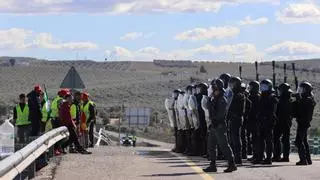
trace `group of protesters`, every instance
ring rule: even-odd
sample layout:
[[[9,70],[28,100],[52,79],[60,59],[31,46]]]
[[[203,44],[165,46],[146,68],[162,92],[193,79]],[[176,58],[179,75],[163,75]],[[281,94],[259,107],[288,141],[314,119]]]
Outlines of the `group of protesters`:
[[[67,89],[60,89],[55,97],[50,104],[45,88],[44,91],[40,85],[36,85],[32,91],[28,94],[19,94],[19,103],[13,108],[13,122],[17,130],[17,141],[20,143],[27,143],[29,136],[38,136],[51,130],[57,128],[64,126],[69,130],[69,138],[62,140],[54,145],[54,154],[58,155],[67,153],[67,148],[69,149],[69,153],[92,154],[86,149],[94,147],[94,128],[96,120],[96,106],[94,102],[90,100],[88,93]]]

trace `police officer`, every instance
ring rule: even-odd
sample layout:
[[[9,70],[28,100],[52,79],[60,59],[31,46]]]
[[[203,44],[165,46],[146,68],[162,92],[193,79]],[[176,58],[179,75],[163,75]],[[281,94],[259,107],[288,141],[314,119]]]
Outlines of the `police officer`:
[[[251,81],[249,84],[249,95],[248,99],[250,100],[251,104],[251,108],[249,114],[248,113],[247,129],[249,136],[251,133],[252,141],[252,148],[253,154],[252,158],[247,159],[250,161],[254,161],[258,158],[259,142],[260,142],[259,139],[258,120],[258,116],[260,109],[260,101],[261,97],[260,92],[260,85],[258,81]]]
[[[292,97],[292,91],[289,84],[288,83],[284,83],[280,85],[278,89],[279,101],[277,108],[277,120],[276,125],[274,131],[274,150],[273,157],[272,161],[277,162],[289,162],[290,144],[290,129],[292,125],[292,105],[293,101],[291,95]],[[281,146],[283,152],[283,156],[281,159]],[[280,137],[282,142],[281,144],[280,139]]]
[[[188,128],[186,133],[187,143],[187,149],[186,154],[189,155],[193,155],[194,153],[194,146],[192,138],[194,137],[192,135],[194,131],[193,116],[192,118],[193,113],[192,108],[190,108],[189,104],[191,105],[190,103],[193,103],[191,98],[191,102],[190,101],[191,96],[193,96],[192,93],[192,85],[188,85],[186,88],[186,93],[184,97],[185,105],[185,107],[187,115]]]
[[[188,137],[189,123],[187,118],[186,103],[186,98],[185,100],[186,93],[183,91],[181,91],[178,97],[178,102],[179,114],[179,118],[181,126],[181,130],[182,146],[182,152],[183,154],[187,154],[189,150],[188,147],[189,146]]]
[[[254,163],[255,164],[261,163],[264,164],[272,164],[273,141],[273,130],[276,120],[276,116],[277,106],[278,100],[274,92],[273,85],[271,81],[272,80],[266,79],[260,82],[261,95],[260,106],[260,111],[258,119],[259,119],[260,144],[259,151],[259,155]],[[265,158],[263,162],[262,160],[264,155],[264,150],[266,150],[266,160]]]
[[[228,159],[228,168],[223,171],[228,172],[236,171],[237,168],[234,162],[234,157],[231,149],[228,143],[226,133],[226,116],[227,112],[226,107],[227,106],[226,99],[224,96],[224,91],[225,93],[223,81],[221,79],[217,79],[212,83],[213,93],[213,98],[209,101],[208,105],[211,123],[211,125],[209,130],[209,134],[208,141],[210,145],[209,157],[211,161],[210,166],[202,171],[207,172],[217,172],[216,161],[216,153],[217,145],[219,145],[222,151],[224,156]]]
[[[294,104],[295,108],[295,115],[298,126],[297,129],[296,138],[295,142],[298,149],[298,150],[300,161],[295,164],[297,165],[308,165],[312,164],[312,161],[310,156],[308,140],[307,135],[308,130],[311,125],[312,118],[313,116],[314,108],[316,104],[312,91],[313,89],[312,85],[308,82],[302,82],[299,86],[298,91],[298,95],[296,96],[297,100]]]
[[[197,92],[196,96],[198,108],[199,120],[200,139],[199,139],[201,144],[198,148],[198,151],[200,155],[206,155],[207,153],[207,143],[206,139],[207,135],[207,127],[205,117],[205,113],[203,109],[202,108],[201,103],[203,96],[208,94],[207,89],[208,89],[208,85],[205,83],[202,82],[197,85]]]
[[[241,134],[242,152],[242,159],[247,159],[247,155],[252,155],[252,143],[251,134],[249,130],[248,132],[248,116],[250,112],[251,108],[251,102],[248,97],[249,97],[249,92],[245,83],[241,83],[241,92],[245,97],[245,108],[243,120],[243,124],[241,127]]]
[[[219,78],[224,82],[224,89],[226,90],[228,88],[228,84],[231,78],[231,75],[227,73],[222,73],[224,74],[221,74]]]
[[[180,153],[184,152],[183,151],[182,144],[183,146],[182,142],[182,138],[181,134],[182,132],[181,133],[182,130],[180,120],[178,102],[178,98],[181,92],[181,90],[180,89],[176,89],[175,91],[174,89],[174,104],[173,106],[175,114],[177,126],[176,137],[176,147],[175,152]]]
[[[243,121],[243,117],[245,109],[245,97],[243,93],[241,93],[241,79],[238,77],[231,77],[229,84],[230,89],[231,89],[233,94],[229,109],[228,110],[228,127],[230,139],[230,143],[235,156],[235,163],[238,164],[242,164],[242,148],[240,136],[240,129],[242,125]]]
[[[180,91],[177,89],[175,89],[172,94],[173,101],[172,102],[172,103],[168,109],[170,111],[172,111],[172,115],[171,120],[172,122],[170,123],[172,127],[174,132],[175,142],[175,147],[171,150],[174,152],[178,152],[179,145],[178,142],[178,121],[177,112],[176,114],[177,106],[176,108],[177,103],[176,102]],[[171,113],[171,112],[168,112],[170,117]]]
[[[198,150],[202,143],[200,141],[200,125],[199,116],[198,105],[196,95],[197,93],[196,88],[197,90],[196,85],[192,85],[192,93],[190,97],[188,105],[190,110],[192,114],[191,113],[193,124],[192,122],[194,129],[192,133],[191,144],[192,142],[192,150],[190,154],[189,155],[199,156],[201,154]]]

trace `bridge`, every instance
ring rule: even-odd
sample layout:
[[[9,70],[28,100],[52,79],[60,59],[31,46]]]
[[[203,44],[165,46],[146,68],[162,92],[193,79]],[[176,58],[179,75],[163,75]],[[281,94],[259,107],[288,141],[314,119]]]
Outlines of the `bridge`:
[[[171,152],[172,144],[142,138],[138,138],[137,147],[130,147],[120,146],[114,141],[110,142],[108,146],[104,146],[97,144],[95,148],[89,149],[94,153],[91,155],[69,154],[52,158],[47,166],[38,171],[33,179],[40,180],[50,179],[63,180],[75,179],[80,180],[94,179],[119,180],[161,179],[168,180],[175,179],[180,180],[190,180],[203,179],[208,180],[231,179],[229,180],[248,179],[277,180],[281,179],[288,180],[313,179],[315,180],[320,178],[319,170],[320,166],[320,156],[313,156],[313,165],[301,167],[302,166],[295,166],[295,162],[299,159],[296,153],[291,155],[291,162],[287,163],[273,163],[273,165],[252,165],[248,162],[244,162],[242,166],[238,167],[238,171],[227,174],[222,172],[226,165],[225,161],[218,161],[218,173],[204,173],[201,169],[209,165],[208,161],[201,157],[187,157],[183,155]],[[23,165],[27,165],[27,156],[19,157],[25,160],[23,164],[12,164],[8,167],[12,171],[5,170],[3,160],[0,164],[1,179],[7,179],[11,176],[1,176],[7,172],[11,172],[11,175],[16,173]],[[48,140],[41,137],[37,139],[38,147],[34,152],[44,149],[39,139],[42,138],[43,143],[47,142],[48,146],[60,138],[56,135],[66,135],[65,129],[61,128],[62,133],[52,132],[50,137],[47,135]],[[109,138],[114,140],[118,137],[118,133],[102,130],[95,136],[101,141],[109,141]],[[14,159],[13,155],[7,158]]]

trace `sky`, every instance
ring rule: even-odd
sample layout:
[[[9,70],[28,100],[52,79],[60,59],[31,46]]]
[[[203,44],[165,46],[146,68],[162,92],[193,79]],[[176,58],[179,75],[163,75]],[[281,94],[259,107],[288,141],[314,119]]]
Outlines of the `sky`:
[[[53,60],[64,60],[87,59],[101,61],[107,60],[112,61],[151,61],[155,59],[209,61],[234,61],[251,62],[255,61],[305,59],[320,57],[320,0],[0,0],[0,56],[22,56]]]

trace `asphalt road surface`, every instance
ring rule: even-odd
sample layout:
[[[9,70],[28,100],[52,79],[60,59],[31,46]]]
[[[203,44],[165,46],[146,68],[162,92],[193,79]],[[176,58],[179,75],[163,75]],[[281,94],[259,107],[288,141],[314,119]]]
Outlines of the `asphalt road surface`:
[[[203,158],[197,157],[187,157],[170,152],[170,144],[162,143],[159,142],[158,147],[127,147],[112,145],[114,146],[101,146],[90,150],[94,153],[91,155],[69,154],[62,157],[61,161],[55,172],[54,179],[61,180],[112,180],[124,180],[157,179],[172,180],[170,179],[181,180],[195,180],[199,179],[212,180],[214,179],[219,180],[242,180],[271,180],[320,180],[320,158],[314,158],[313,165],[301,167],[295,166],[297,155],[292,155],[290,163],[275,163],[271,166],[255,165],[245,162],[243,166],[238,167],[238,171],[227,174],[222,172],[226,166],[226,162],[222,161],[218,161],[218,173],[205,173],[201,170],[210,163]],[[156,141],[150,141],[143,139],[138,139],[138,141],[146,141],[156,143]]]

